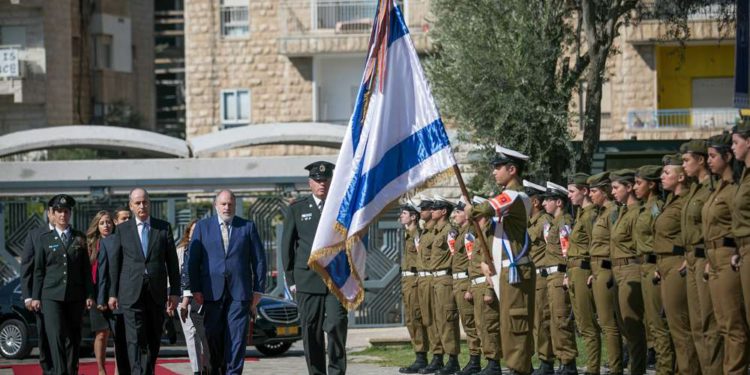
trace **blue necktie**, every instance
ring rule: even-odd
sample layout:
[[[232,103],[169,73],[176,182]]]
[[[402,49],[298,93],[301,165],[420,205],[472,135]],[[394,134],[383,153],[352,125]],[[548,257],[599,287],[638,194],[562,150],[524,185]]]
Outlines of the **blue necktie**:
[[[145,223],[142,223],[141,235],[142,249],[144,257],[146,257],[148,248],[148,239],[149,233],[148,228],[148,224],[144,222]]]

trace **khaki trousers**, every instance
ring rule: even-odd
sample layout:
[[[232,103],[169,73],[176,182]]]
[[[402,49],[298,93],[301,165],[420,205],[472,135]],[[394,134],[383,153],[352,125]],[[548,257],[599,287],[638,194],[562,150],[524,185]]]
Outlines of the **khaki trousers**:
[[[551,319],[550,314],[550,310],[548,302],[547,285],[546,279],[539,274],[536,275],[534,326],[534,333],[536,353],[539,359],[546,362],[553,362],[555,361],[550,333],[550,325]]]
[[[434,302],[432,288],[433,280],[433,276],[420,276],[417,281],[418,287],[417,286],[422,323],[427,331],[429,345],[433,354],[440,355],[444,354],[444,349],[438,333],[436,325],[433,321],[433,316],[432,307]]]
[[[646,336],[644,322],[644,314],[643,297],[641,287],[641,280],[640,265],[635,263],[631,263],[626,265],[614,266],[613,271],[618,288],[618,296],[619,306],[623,323],[623,327],[622,332],[627,341],[630,358],[630,374],[637,375],[645,374],[646,368],[646,355],[647,351]]]
[[[482,352],[485,358],[500,361],[502,357],[502,350],[500,344],[500,326],[498,300],[493,290],[485,283],[474,285],[471,288],[474,304],[474,311],[477,330],[479,334],[482,348]],[[492,302],[488,304],[484,302],[484,295],[492,296]]]
[[[659,285],[654,285],[653,280],[657,268],[656,264],[649,263],[645,263],[640,266],[641,276],[641,283],[644,305],[644,313],[647,330],[649,337],[657,356],[656,369],[656,375],[668,375],[673,373],[674,365],[674,350],[667,322],[663,314],[663,307]]]
[[[690,315],[691,331],[703,374],[722,374],[723,348],[723,339],[720,334],[713,310],[708,283],[703,278],[704,271],[707,260],[703,258],[696,258],[693,251],[686,253],[688,264],[686,281],[687,285],[688,306]]]
[[[677,374],[701,374],[700,365],[690,329],[689,313],[687,309],[687,283],[685,278],[678,272],[685,257],[676,255],[659,256],[657,267],[661,277],[660,288],[670,332],[675,349]]]
[[[427,352],[429,347],[429,342],[426,327],[422,324],[421,311],[418,296],[418,276],[407,276],[401,278],[402,288],[402,292],[404,307],[405,321],[411,340],[411,342],[415,352]]]
[[[588,359],[586,365],[586,372],[596,374],[600,373],[601,353],[601,342],[600,329],[596,321],[596,315],[592,289],[587,284],[588,279],[592,274],[591,269],[584,269],[580,267],[569,267],[568,272],[569,294],[577,328],[582,338]]]
[[[534,264],[518,265],[518,271],[521,281],[515,284],[510,284],[508,280],[509,268],[503,268],[500,274],[500,291],[499,302],[501,333],[501,345],[506,366],[510,369],[523,374],[529,374],[532,370],[531,358],[534,352],[533,331],[535,284],[536,280]]]
[[[553,346],[553,351],[562,364],[567,364],[575,361],[578,353],[575,337],[575,328],[569,294],[563,287],[564,273],[556,272],[547,277],[547,286],[550,305],[551,317],[550,333]]]
[[[592,287],[594,299],[599,325],[601,328],[606,348],[608,353],[608,364],[611,373],[623,373],[622,360],[622,345],[619,327],[617,321],[615,309],[615,281],[611,270],[602,267],[601,260],[592,259],[593,286]]]
[[[458,280],[453,280],[453,290],[455,302],[458,307],[458,309],[462,326],[467,337],[467,342],[470,355],[480,355],[481,349],[481,342],[477,332],[475,319],[474,306],[474,302],[473,297],[471,302],[465,299],[465,294],[470,291],[470,279],[468,278]]]
[[[455,302],[453,294],[452,278],[449,274],[444,276],[433,277],[433,295],[434,301],[433,310],[433,323],[437,328],[439,338],[446,353],[450,355],[457,355],[460,351],[460,336],[458,307]]]

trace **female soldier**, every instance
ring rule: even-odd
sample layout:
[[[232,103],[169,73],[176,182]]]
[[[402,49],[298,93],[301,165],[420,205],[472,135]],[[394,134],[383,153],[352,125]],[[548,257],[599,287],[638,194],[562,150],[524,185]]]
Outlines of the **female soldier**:
[[[662,167],[653,165],[647,165],[641,167],[636,171],[634,193],[641,202],[633,233],[638,255],[643,260],[640,268],[645,320],[648,336],[657,355],[656,370],[657,375],[672,374],[674,366],[674,353],[667,323],[662,317],[661,311],[663,306],[659,287],[652,282],[656,269],[656,256],[653,252],[653,225],[655,218],[662,212],[663,202],[659,198],[659,181]]]
[[[749,169],[750,165],[750,121],[744,121],[733,129],[732,140],[732,150],[737,161],[744,167],[734,200],[734,204],[732,212],[732,234],[738,246],[738,251],[732,259],[732,265],[739,270],[746,316],[746,322],[750,327],[750,173]]]
[[[654,252],[657,256],[657,269],[654,282],[659,283],[670,332],[675,348],[677,367],[677,374],[700,374],[701,370],[690,332],[690,325],[689,314],[686,310],[687,302],[687,289],[685,277],[685,270],[683,266],[685,249],[682,245],[680,234],[680,214],[685,203],[688,187],[682,167],[681,155],[665,155],[661,179],[663,188],[671,193],[667,199],[663,210],[656,218],[654,224]]]
[[[722,374],[723,343],[719,333],[714,315],[708,286],[703,276],[706,262],[701,221],[701,211],[713,187],[707,164],[706,144],[704,140],[693,140],[682,145],[680,149],[682,156],[682,164],[685,174],[690,178],[694,180],[686,197],[685,203],[681,213],[681,223],[682,241],[684,245],[687,271],[687,300],[690,317],[691,331],[703,374]]]
[[[91,264],[92,283],[94,284],[94,291],[98,291],[98,262],[97,262],[100,246],[100,240],[112,234],[114,226],[110,213],[107,211],[99,211],[92,220],[86,233],[89,260]],[[108,341],[109,332],[108,311],[105,305],[89,311],[91,331],[95,332],[94,347],[94,351],[99,375],[105,375],[106,350]]]
[[[747,365],[747,326],[742,311],[742,297],[737,291],[741,289],[740,275],[732,267],[730,263],[737,247],[731,234],[733,201],[737,190],[733,170],[733,158],[731,150],[731,137],[728,133],[711,137],[708,141],[708,164],[712,173],[720,178],[715,189],[707,199],[702,211],[704,236],[710,270],[708,284],[715,314],[724,343],[723,369],[725,374],[745,374]]]

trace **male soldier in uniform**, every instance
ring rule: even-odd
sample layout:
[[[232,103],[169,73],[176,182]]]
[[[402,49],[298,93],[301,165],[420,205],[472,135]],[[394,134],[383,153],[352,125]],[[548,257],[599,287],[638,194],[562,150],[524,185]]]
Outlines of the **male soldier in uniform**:
[[[309,375],[329,374],[346,374],[346,353],[345,349],[348,323],[348,315],[344,307],[328,289],[320,276],[308,266],[308,260],[324,202],[327,196],[334,167],[333,163],[318,161],[305,167],[309,172],[309,184],[313,194],[294,202],[290,207],[291,213],[285,222],[282,246],[282,255],[286,278],[291,291],[296,294],[300,316],[304,347]],[[326,370],[326,349],[323,331],[327,333],[328,345],[327,349],[329,362]]]
[[[586,374],[599,374],[601,345],[600,328],[597,324],[592,291],[588,283],[591,272],[590,254],[589,250],[593,225],[596,215],[595,207],[588,196],[590,191],[586,180],[591,176],[584,173],[576,173],[568,181],[568,196],[572,205],[578,207],[574,224],[570,237],[570,247],[568,251],[568,258],[566,279],[564,285],[567,285],[575,318],[575,323],[582,337],[587,355]]]
[[[470,261],[469,272],[472,284],[471,289],[472,300],[474,301],[474,313],[477,330],[479,334],[482,347],[482,353],[487,361],[487,366],[478,374],[483,375],[501,375],[500,360],[502,356],[502,351],[500,345],[500,328],[498,299],[494,290],[486,280],[481,268],[483,260],[483,254],[487,251],[478,240],[473,228],[470,228],[465,241],[466,253]],[[480,217],[478,223],[485,237],[489,242],[494,234],[494,227],[490,218]],[[479,204],[487,200],[480,197],[473,197],[473,203]]]
[[[451,253],[452,264],[453,290],[455,302],[458,308],[463,329],[466,335],[470,358],[466,366],[456,374],[463,375],[471,375],[481,371],[480,357],[481,349],[481,344],[476,328],[473,301],[470,289],[471,283],[469,277],[469,259],[467,255],[465,243],[471,226],[466,213],[466,204],[462,201],[457,201],[453,216],[454,223],[459,227],[450,233],[448,243]],[[449,239],[453,236],[453,240]]]
[[[22,273],[21,277],[22,297],[27,310],[34,311],[31,307],[33,286],[34,262],[35,254],[39,247],[39,240],[42,235],[54,230],[53,215],[50,210],[53,200],[49,200],[47,210],[47,223],[44,224],[28,232],[24,245],[21,264]],[[40,365],[43,375],[49,375],[53,373],[53,366],[46,331],[44,327],[44,320],[41,312],[35,312],[35,317],[38,337],[39,357]]]
[[[434,223],[430,259],[431,268],[433,275],[433,323],[437,326],[439,337],[445,352],[449,355],[449,359],[443,368],[435,372],[439,375],[451,375],[460,370],[458,355],[460,351],[460,337],[458,308],[453,297],[453,279],[451,273],[451,254],[448,243],[450,239],[449,235],[453,229],[450,223],[449,218],[453,209],[453,205],[443,197],[435,195],[433,200],[432,215]]]
[[[411,202],[407,202],[402,206],[399,219],[404,228],[404,249],[401,266],[402,274],[401,282],[406,324],[416,356],[415,361],[410,366],[398,369],[400,373],[413,374],[427,366],[427,352],[429,345],[426,327],[422,321],[417,289],[418,267],[418,259],[419,255],[416,245],[416,240],[418,236],[419,209]]]
[[[611,268],[610,249],[611,228],[617,219],[617,207],[610,199],[611,189],[608,171],[590,176],[587,182],[590,188],[590,197],[593,204],[597,207],[598,213],[591,234],[591,244],[590,248],[592,275],[588,283],[592,287],[595,306],[599,322],[604,338],[604,343],[607,349],[610,374],[623,374],[621,335],[615,313],[615,284]]]
[[[512,374],[528,374],[532,372],[531,358],[534,352],[533,331],[535,281],[535,268],[529,256],[528,220],[530,213],[530,202],[523,189],[521,176],[528,157],[516,151],[496,146],[497,155],[492,162],[494,167],[493,175],[497,184],[504,189],[499,195],[476,207],[472,214],[476,217],[499,217],[493,240],[492,264],[486,257],[482,265],[483,271],[493,285],[499,291],[500,305],[501,345],[506,363]]]
[[[433,357],[429,365],[419,370],[419,374],[430,374],[442,368],[444,364],[443,358],[444,352],[443,346],[439,336],[438,330],[433,318],[433,308],[434,304],[433,287],[433,278],[431,268],[431,246],[433,239],[433,229],[435,222],[432,218],[432,209],[433,203],[432,199],[424,197],[420,202],[420,219],[424,222],[419,236],[417,239],[417,250],[419,254],[418,261],[418,293],[422,322],[426,327],[428,335],[428,339]]]
[[[540,361],[540,367],[535,370],[534,375],[545,375],[554,373],[554,363],[555,359],[550,334],[550,321],[551,321],[546,280],[547,276],[546,251],[546,243],[544,237],[544,227],[553,221],[553,217],[546,212],[543,205],[546,188],[528,181],[524,180],[523,184],[531,202],[531,210],[528,231],[531,245],[530,254],[535,265],[536,271],[535,307],[534,322],[534,332],[536,353]]]
[[[553,216],[553,221],[544,226],[544,237],[547,245],[545,256],[549,265],[546,269],[548,275],[546,279],[551,317],[551,327],[550,331],[555,355],[560,361],[563,368],[556,373],[562,375],[577,374],[576,358],[578,353],[575,338],[575,329],[569,295],[563,284],[567,268],[567,254],[569,247],[569,237],[572,225],[572,217],[566,212],[567,200],[567,189],[551,182],[547,182],[547,187],[543,204],[546,212]]]

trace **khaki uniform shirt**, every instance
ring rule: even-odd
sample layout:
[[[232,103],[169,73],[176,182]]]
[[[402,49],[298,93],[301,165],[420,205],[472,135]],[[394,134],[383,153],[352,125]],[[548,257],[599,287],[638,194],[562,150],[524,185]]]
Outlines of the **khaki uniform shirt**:
[[[709,186],[710,182],[710,177],[702,183],[695,183],[691,185],[690,191],[687,196],[681,214],[681,218],[682,244],[690,251],[694,250],[694,246],[698,245],[703,246],[703,227],[701,223],[701,212],[710,192]]]
[[[638,254],[639,255],[653,254],[653,224],[656,218],[662,212],[663,203],[655,194],[651,194],[648,200],[640,205],[638,217],[637,217],[633,234]]]
[[[454,249],[452,252],[453,254],[451,258],[452,262],[451,265],[452,273],[467,272],[469,267],[469,261],[468,257],[466,253],[466,246],[465,242],[469,229],[472,225],[468,223],[458,229],[458,234],[455,240]]]
[[[732,210],[734,206],[734,200],[739,186],[733,182],[723,181],[718,182],[718,185],[709,196],[702,210],[703,224],[703,231],[706,242],[720,240],[726,237],[731,237],[732,221]],[[717,248],[714,246],[711,247],[707,245],[706,248],[711,249]]]
[[[551,223],[545,226],[544,231],[544,235],[546,244],[545,263],[549,265],[555,265],[566,264],[566,260],[564,256],[563,249],[569,247],[569,237],[571,230],[572,222],[572,218],[567,212],[555,217]],[[568,253],[566,249],[564,253]]]
[[[732,211],[732,233],[735,238],[741,238],[750,236],[750,168],[745,167],[734,200],[734,205]]]
[[[585,258],[589,258],[589,251],[591,240],[591,235],[596,217],[596,208],[593,204],[589,204],[588,206],[580,208],[577,213],[576,217],[570,237],[570,248],[568,252],[568,259]]]
[[[686,193],[677,196],[671,193],[668,198],[661,213],[657,217],[654,222],[654,253],[659,254],[672,254],[674,245],[681,245],[680,231],[681,233],[680,222],[681,211],[684,205]]]
[[[611,245],[612,259],[628,258],[635,257],[637,253],[635,242],[633,234],[635,225],[639,212],[640,203],[636,203],[620,207],[617,221],[612,228],[611,239],[610,241]]]
[[[553,221],[553,217],[542,210],[531,217],[528,231],[531,243],[530,253],[532,260],[537,267],[548,266],[548,264],[544,263],[546,250],[546,243],[544,237],[544,227]]]
[[[502,222],[503,230],[508,239],[514,257],[518,257],[522,250],[526,239],[529,218],[523,198],[525,195],[522,185],[519,184],[509,188],[506,188],[497,196],[491,199],[497,206],[493,206],[490,200],[479,205],[475,209],[475,215],[489,217],[498,217],[502,218]]]
[[[617,219],[617,206],[612,202],[606,202],[599,210],[599,212],[593,226],[592,231],[590,253],[591,256],[606,257],[610,257],[610,248],[611,228]]]
[[[441,223],[437,223],[433,228],[433,234],[430,258],[430,270],[435,271],[447,270],[451,268],[451,254],[448,243],[448,235],[453,228],[447,219]]]
[[[420,235],[417,242],[417,249],[419,253],[419,258],[418,269],[421,271],[432,271],[430,262],[431,256],[431,246],[434,236],[432,231],[434,223],[429,221],[421,231]]]
[[[404,254],[403,254],[401,267],[402,271],[407,271],[416,272],[418,268],[419,257],[419,253],[417,251],[415,240],[417,236],[418,232],[418,228],[414,228],[412,229],[408,229],[404,231]]]

